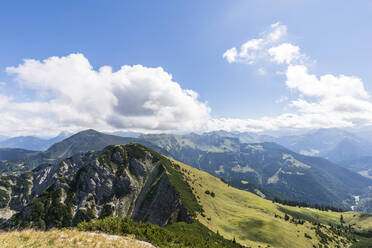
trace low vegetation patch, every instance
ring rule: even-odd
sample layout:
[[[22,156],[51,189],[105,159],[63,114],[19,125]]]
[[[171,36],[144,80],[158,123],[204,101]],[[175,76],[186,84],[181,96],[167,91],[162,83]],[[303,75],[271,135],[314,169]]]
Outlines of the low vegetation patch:
[[[182,222],[173,224],[164,228],[154,225],[148,223],[134,222],[127,218],[119,218],[109,217],[101,220],[96,220],[89,222],[83,222],[78,225],[78,229],[82,231],[102,232],[114,235],[134,235],[137,239],[149,242],[159,247],[180,247],[217,248],[221,247],[232,248],[243,247],[232,240],[227,240],[218,234],[214,233],[198,222],[195,222],[191,224],[182,223]]]
[[[51,186],[37,198],[32,201],[29,206],[31,213],[26,219],[21,212],[13,216],[10,220],[12,227],[20,229],[29,228],[35,228],[44,230],[51,226],[59,228],[72,226],[73,221],[72,214],[72,194],[61,189],[55,190]],[[61,199],[63,194],[67,194],[66,198],[65,203],[61,203]]]

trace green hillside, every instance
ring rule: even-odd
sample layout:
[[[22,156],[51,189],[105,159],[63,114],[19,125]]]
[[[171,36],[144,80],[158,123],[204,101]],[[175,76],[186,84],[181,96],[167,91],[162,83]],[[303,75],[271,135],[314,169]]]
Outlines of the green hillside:
[[[336,229],[335,225],[339,227],[341,214],[345,222],[342,226],[347,227],[351,225],[354,230],[364,233],[372,232],[372,216],[366,214],[353,212],[335,213],[337,212],[327,212],[314,209],[284,206],[261,198],[251,193],[230,187],[219,179],[205,172],[196,169],[174,160],[173,162],[179,165],[184,172],[185,177],[192,187],[194,193],[197,197],[204,210],[204,215],[198,215],[198,220],[210,229],[220,234],[229,239],[235,238],[241,244],[253,247],[264,246],[281,247],[320,247],[319,243],[331,247],[346,247],[356,236],[349,232],[347,228],[342,228]],[[303,220],[304,224],[297,224]],[[285,219],[286,213],[289,219]]]

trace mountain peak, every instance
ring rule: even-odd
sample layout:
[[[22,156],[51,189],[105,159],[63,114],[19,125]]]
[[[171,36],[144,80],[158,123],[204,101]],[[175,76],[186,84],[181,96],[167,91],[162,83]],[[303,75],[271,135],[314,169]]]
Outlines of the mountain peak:
[[[92,129],[87,129],[82,131],[81,131],[73,135],[74,136],[84,135],[97,134],[104,134],[96,130]]]
[[[130,143],[125,145],[110,145],[100,152],[89,152],[82,154],[78,154],[57,164],[48,167],[42,166],[27,175],[31,182],[22,193],[25,197],[23,203],[17,206],[19,213],[13,216],[9,223],[10,227],[21,227],[29,224],[35,227],[46,229],[54,227],[67,227],[87,220],[112,216],[129,217],[137,221],[149,222],[160,226],[164,226],[179,221],[191,223],[196,215],[196,211],[202,211],[188,184],[184,181],[181,171],[169,159],[146,147],[135,143]],[[49,212],[53,208],[59,208],[60,212]],[[13,180],[23,180],[21,176]],[[45,204],[50,201],[54,204]],[[15,185],[21,181],[15,181]]]

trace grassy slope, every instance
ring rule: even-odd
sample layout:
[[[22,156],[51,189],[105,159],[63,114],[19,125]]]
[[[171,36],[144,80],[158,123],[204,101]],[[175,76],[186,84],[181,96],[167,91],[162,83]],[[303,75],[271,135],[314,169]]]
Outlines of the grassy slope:
[[[75,230],[52,230],[47,232],[31,230],[25,230],[23,231],[17,231],[0,233],[0,247],[8,248],[37,247],[43,248],[50,247],[69,247],[73,248],[94,247],[108,248],[115,247],[151,248],[155,246],[136,240],[132,237],[118,236],[96,233],[83,232]]]
[[[363,217],[362,213],[349,212],[345,213],[327,212],[311,209],[285,206],[278,204],[274,204],[270,201],[261,198],[251,193],[230,187],[219,179],[214,177],[207,173],[173,160],[174,162],[179,164],[186,172],[187,179],[192,187],[194,188],[193,192],[198,198],[205,212],[205,217],[198,215],[199,221],[213,231],[217,231],[226,238],[231,239],[235,237],[238,242],[244,245],[255,247],[269,245],[276,247],[311,247],[319,243],[319,239],[316,235],[313,226],[310,222],[306,221],[304,225],[297,225],[284,220],[285,213],[298,216],[302,219],[315,221],[326,225],[330,223],[335,224],[339,224],[340,216],[342,214],[347,224],[351,224],[358,223],[360,230],[372,229],[372,217]],[[206,189],[215,193],[215,197],[205,193]],[[313,238],[311,239],[305,237],[305,232]],[[323,232],[331,235],[329,231],[324,228]],[[283,218],[275,218],[275,214],[280,216]],[[355,224],[354,228],[359,228]]]

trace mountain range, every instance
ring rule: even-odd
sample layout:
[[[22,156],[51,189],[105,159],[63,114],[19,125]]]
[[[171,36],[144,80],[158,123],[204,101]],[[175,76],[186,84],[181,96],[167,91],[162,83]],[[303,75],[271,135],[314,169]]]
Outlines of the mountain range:
[[[343,161],[340,165],[344,166],[344,167],[349,169],[352,171],[356,172],[361,175],[368,178],[372,179],[372,156],[365,156],[367,157],[363,157],[356,159],[347,161]]]
[[[313,156],[317,156],[325,158],[335,163],[344,164],[349,161],[361,158],[367,156],[372,156],[372,142],[369,141],[369,131],[354,133],[341,129],[329,128],[315,130],[302,134],[274,136],[260,133],[244,132],[238,132],[216,131],[202,134],[205,135],[217,135],[223,137],[238,138],[241,143],[251,143],[274,142],[279,144],[291,150],[304,155]],[[68,138],[71,134],[63,132],[56,137],[49,139],[40,138],[35,136],[21,136],[9,138],[5,136],[0,136],[0,148],[18,148],[27,150],[44,151],[54,144]],[[132,132],[116,131],[118,132],[104,133],[110,135],[128,138],[139,138],[142,134],[138,132]]]
[[[258,185],[267,190],[278,192],[287,199],[316,203],[348,208],[355,204],[354,196],[369,195],[372,181],[337,165],[323,158],[302,155],[291,151],[275,143],[266,142],[249,144],[241,143],[239,138],[229,137],[223,137],[215,134],[166,135],[145,135],[141,137],[164,149],[174,158],[229,181],[246,181]],[[366,211],[371,209],[363,209]]]
[[[225,137],[232,137],[239,138],[241,143],[251,143],[274,142],[279,144],[291,150],[304,155],[311,156],[316,156],[325,158],[335,163],[341,163],[366,156],[372,156],[372,142],[369,141],[368,135],[361,136],[357,134],[340,129],[334,128],[323,129],[313,130],[303,134],[288,135],[274,136],[257,133],[243,132],[235,132],[217,131],[206,134],[216,134]]]
[[[274,141],[289,149],[302,154],[323,157],[336,163],[341,163],[339,162],[355,159],[365,156],[372,155],[372,143],[350,132],[338,129],[320,129],[303,135],[285,136],[279,137]]]
[[[111,145],[100,151],[93,151],[77,154],[52,165],[42,165],[29,172],[14,176],[0,176],[0,212],[3,217],[2,228],[8,229],[38,228],[45,231],[54,228],[77,226],[81,231],[101,231],[113,234],[133,234],[160,247],[243,247],[310,247],[338,247],[349,246],[356,242],[356,235],[368,235],[372,230],[368,224],[372,219],[370,215],[353,212],[334,212],[287,206],[269,201],[249,192],[243,191],[230,186],[220,179],[209,174],[164,156],[142,145],[132,143],[125,145]],[[164,226],[163,230],[153,225]],[[145,221],[150,224],[140,224]]]
[[[49,148],[50,146],[67,138],[70,136],[68,133],[62,132],[57,136],[49,139],[41,138],[33,136],[20,136],[9,138],[4,137],[2,140],[0,137],[0,148],[18,148],[27,150],[42,151],[43,151]]]
[[[270,142],[248,144],[241,141],[240,137],[228,136],[222,133],[192,134],[178,135],[169,134],[151,135],[142,135],[137,138],[127,138],[101,133],[94,130],[87,130],[78,133],[64,140],[53,145],[47,150],[43,152],[23,152],[23,155],[14,160],[0,160],[2,174],[17,174],[31,170],[42,164],[55,164],[62,160],[75,155],[93,150],[98,151],[104,149],[107,145],[124,144],[134,142],[144,145],[156,151],[197,168],[208,172],[223,179],[233,185],[269,199],[276,197],[298,201],[302,201],[314,204],[327,205],[348,209],[352,207],[360,211],[372,211],[369,207],[372,182],[371,180],[322,158],[299,154],[277,144]],[[360,199],[357,204],[355,196]]]
[[[125,144],[136,141],[136,142],[141,143],[150,147],[154,146],[147,141],[134,138],[129,138],[106,134],[90,129],[80,132],[52,145],[50,148],[45,151],[36,152],[28,151],[24,151],[22,157],[21,155],[16,159],[0,161],[0,173],[7,174],[15,174],[31,170],[41,164],[53,164],[63,159],[74,155],[92,150],[101,150],[109,145],[121,144]],[[8,153],[18,151],[15,149],[8,149]]]

